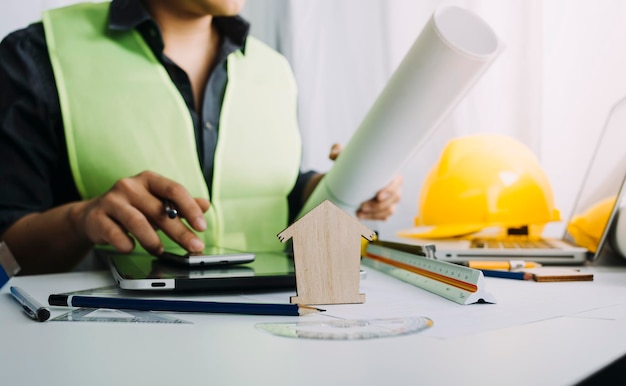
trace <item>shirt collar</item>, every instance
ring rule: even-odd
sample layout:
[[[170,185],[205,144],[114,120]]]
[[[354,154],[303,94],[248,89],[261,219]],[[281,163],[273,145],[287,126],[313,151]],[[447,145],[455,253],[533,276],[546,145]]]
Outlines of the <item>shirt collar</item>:
[[[146,23],[153,25],[158,28],[142,1],[138,0],[112,0],[109,11],[109,29],[115,31],[127,31],[137,28]],[[224,40],[235,46],[245,54],[245,44],[250,28],[250,24],[240,16],[234,16],[230,17],[215,17],[213,21]]]

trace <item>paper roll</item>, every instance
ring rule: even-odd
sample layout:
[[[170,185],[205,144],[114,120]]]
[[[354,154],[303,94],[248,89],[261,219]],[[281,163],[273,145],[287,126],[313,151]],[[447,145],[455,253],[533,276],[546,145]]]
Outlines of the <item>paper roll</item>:
[[[308,199],[298,217],[302,216],[326,199],[354,215],[360,204],[374,197],[377,191],[386,186],[444,119],[466,94],[498,55],[501,50],[501,42],[489,25],[474,13],[456,6],[443,6],[436,10],[406,55],[338,158]]]

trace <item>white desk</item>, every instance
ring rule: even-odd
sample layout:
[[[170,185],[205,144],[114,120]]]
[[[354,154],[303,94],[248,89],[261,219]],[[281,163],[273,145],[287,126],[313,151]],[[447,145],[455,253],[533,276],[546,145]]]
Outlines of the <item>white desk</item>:
[[[369,269],[367,279],[360,284],[368,299],[364,305],[328,306],[328,315],[361,315],[370,318],[374,312],[380,317],[420,315],[431,317],[436,325],[425,332],[398,337],[353,341],[325,341],[278,337],[254,328],[258,322],[293,321],[293,317],[192,314],[176,314],[194,324],[148,324],[81,322],[34,322],[26,317],[8,293],[9,285],[18,285],[45,304],[49,294],[97,287],[111,283],[107,272],[77,273],[13,278],[0,292],[0,385],[196,385],[451,385],[569,385],[581,381],[626,353],[626,266],[616,267],[588,267],[596,275],[593,282],[561,283],[543,283],[487,278],[487,287],[498,300],[498,304],[459,305]],[[269,294],[270,299],[287,302],[291,293]],[[53,317],[68,310],[52,307]]]

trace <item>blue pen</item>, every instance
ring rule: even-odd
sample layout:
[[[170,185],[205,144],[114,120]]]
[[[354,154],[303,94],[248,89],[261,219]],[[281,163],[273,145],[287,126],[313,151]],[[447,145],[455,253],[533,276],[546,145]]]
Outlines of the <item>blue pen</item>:
[[[36,321],[43,322],[49,319],[50,315],[50,311],[39,303],[27,293],[23,290],[18,287],[13,286],[9,288],[13,297],[17,302],[21,304],[26,314],[31,318]]]

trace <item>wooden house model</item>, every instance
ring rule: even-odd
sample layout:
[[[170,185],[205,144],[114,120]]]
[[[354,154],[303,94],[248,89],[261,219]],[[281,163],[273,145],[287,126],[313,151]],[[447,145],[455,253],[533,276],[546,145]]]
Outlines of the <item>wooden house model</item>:
[[[371,241],[375,233],[352,216],[327,200],[314,208],[295,222],[278,234],[280,241],[285,242],[292,238],[296,278],[297,296],[292,296],[290,302],[298,304],[332,304],[365,303],[365,295],[359,293],[360,273],[361,243],[362,237]]]

